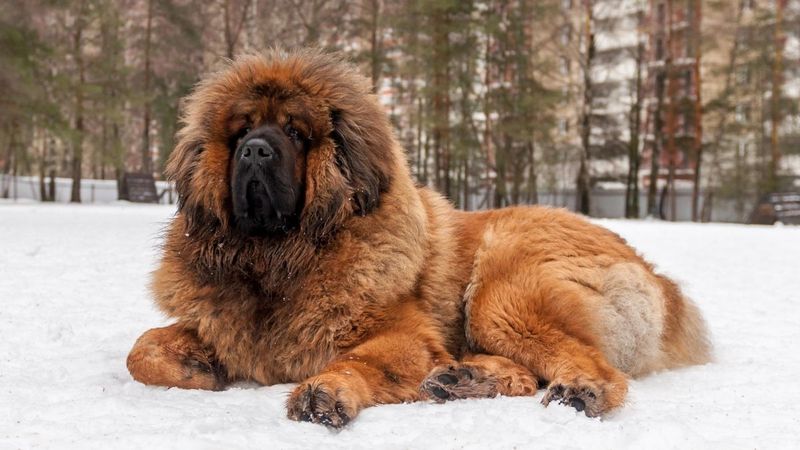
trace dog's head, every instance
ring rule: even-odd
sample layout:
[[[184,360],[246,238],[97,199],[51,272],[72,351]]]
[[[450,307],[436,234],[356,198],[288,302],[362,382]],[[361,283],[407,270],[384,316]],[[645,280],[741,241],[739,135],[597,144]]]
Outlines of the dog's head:
[[[176,183],[180,212],[185,215],[190,228],[215,227],[231,233],[278,236],[299,231],[315,242],[326,241],[350,216],[367,214],[379,205],[381,194],[389,188],[397,159],[396,148],[388,119],[370,88],[370,83],[351,66],[335,56],[312,50],[289,52],[274,50],[265,54],[240,57],[220,71],[205,78],[186,100],[182,128],[178,134],[178,143],[169,160],[166,175]]]

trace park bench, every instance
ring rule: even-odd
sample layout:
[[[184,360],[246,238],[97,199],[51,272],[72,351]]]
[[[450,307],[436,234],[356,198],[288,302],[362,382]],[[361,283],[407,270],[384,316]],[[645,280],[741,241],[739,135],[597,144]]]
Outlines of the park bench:
[[[800,192],[780,192],[763,195],[753,210],[750,219],[750,223],[755,224],[765,224],[770,225],[779,222],[785,224],[795,224],[800,225]]]

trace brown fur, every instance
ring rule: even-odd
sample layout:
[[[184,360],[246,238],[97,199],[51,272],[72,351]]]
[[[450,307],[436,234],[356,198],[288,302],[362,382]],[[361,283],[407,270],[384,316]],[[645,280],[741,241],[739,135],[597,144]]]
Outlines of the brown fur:
[[[539,207],[510,208],[476,213],[457,212],[436,193],[413,185],[403,153],[367,80],[337,58],[314,51],[244,56],[204,80],[188,99],[182,132],[167,169],[180,194],[180,211],[168,230],[161,265],[154,275],[152,288],[157,305],[177,321],[173,327],[148,331],[135,345],[127,362],[134,378],[148,384],[215,390],[230,380],[251,380],[264,384],[300,382],[287,401],[289,418],[341,427],[367,406],[429,398],[446,399],[497,395],[533,395],[538,381],[550,382],[543,403],[558,400],[597,416],[623,404],[629,376],[709,360],[709,347],[700,313],[671,280],[659,275],[618,236],[566,211]],[[251,237],[239,234],[230,222],[230,150],[226,142],[245,123],[283,122],[290,116],[298,120],[311,143],[296,176],[303,177],[305,196],[299,229],[281,236]]]

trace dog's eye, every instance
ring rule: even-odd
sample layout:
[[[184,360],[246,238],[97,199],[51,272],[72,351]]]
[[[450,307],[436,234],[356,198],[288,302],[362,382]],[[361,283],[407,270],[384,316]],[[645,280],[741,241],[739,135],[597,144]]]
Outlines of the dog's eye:
[[[249,126],[243,128],[238,132],[236,136],[237,138],[237,143],[239,143],[246,135],[250,133],[251,129]]]
[[[243,139],[251,130],[250,126],[239,129],[236,133],[229,136],[228,142],[228,146],[231,150],[235,150],[241,143]]]
[[[287,125],[286,128],[285,133],[292,139],[296,141],[300,141],[300,135],[297,129],[290,125]]]

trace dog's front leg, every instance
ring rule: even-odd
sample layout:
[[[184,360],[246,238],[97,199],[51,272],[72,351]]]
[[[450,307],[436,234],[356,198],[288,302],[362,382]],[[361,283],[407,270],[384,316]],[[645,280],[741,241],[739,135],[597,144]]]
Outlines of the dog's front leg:
[[[288,417],[293,420],[314,422],[335,428],[344,426],[357,415],[360,410],[373,405],[416,401],[420,398],[419,385],[427,374],[437,365],[453,363],[452,357],[446,350],[439,332],[428,317],[418,310],[413,303],[402,304],[391,316],[391,321],[364,341],[339,357],[331,363],[319,374],[310,378],[298,385],[287,401]]]
[[[144,333],[135,343],[127,359],[127,366],[133,378],[143,384],[192,389],[221,390],[227,382],[223,368],[217,363],[211,350],[203,345],[193,330],[185,328],[177,323],[167,327],[151,329]]]

